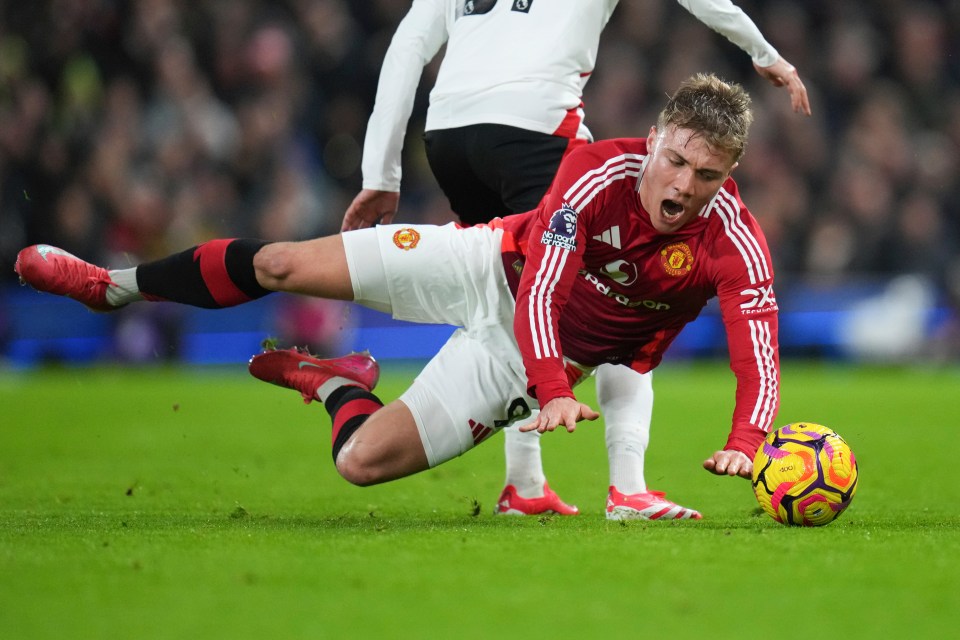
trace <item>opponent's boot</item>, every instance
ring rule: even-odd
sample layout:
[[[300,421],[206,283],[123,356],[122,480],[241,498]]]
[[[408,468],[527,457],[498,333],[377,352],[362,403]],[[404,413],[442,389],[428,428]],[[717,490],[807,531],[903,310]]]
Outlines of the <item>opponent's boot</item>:
[[[640,519],[647,520],[670,519],[692,519],[698,520],[703,517],[698,511],[681,506],[665,498],[665,493],[657,491],[649,491],[633,494],[622,494],[614,486],[610,486],[607,499],[606,516],[608,520],[625,520]]]
[[[542,514],[575,515],[580,514],[577,506],[567,504],[561,500],[557,494],[549,488],[548,484],[544,482],[544,496],[535,498],[524,498],[518,495],[517,490],[514,485],[507,485],[503,490],[498,500],[494,510],[495,515],[533,515]]]

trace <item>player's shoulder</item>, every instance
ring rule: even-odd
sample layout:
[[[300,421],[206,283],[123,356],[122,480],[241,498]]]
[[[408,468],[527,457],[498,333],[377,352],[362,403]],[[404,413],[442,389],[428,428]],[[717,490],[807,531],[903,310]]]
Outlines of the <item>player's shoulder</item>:
[[[635,157],[641,159],[647,155],[646,138],[614,138],[601,140],[579,146],[569,153],[568,157],[573,158],[586,163],[603,164],[612,159],[627,157]]]
[[[741,199],[736,183],[731,178],[725,182],[710,205],[706,214],[706,246],[711,247],[711,254],[738,272],[745,267],[747,271],[762,280],[772,277],[772,264],[766,239],[760,224]]]
[[[610,198],[616,199],[625,189],[633,190],[642,171],[645,154],[645,142],[638,139],[610,139],[582,145],[569,152],[563,159],[553,187],[564,201],[581,213],[588,203],[602,203]]]
[[[732,229],[737,229],[761,236],[763,235],[762,229],[756,219],[741,198],[737,184],[732,177],[726,180],[709,206],[706,216],[710,222],[710,227],[714,232],[729,236],[726,232]]]
[[[635,138],[619,138],[596,141],[576,147],[565,156],[562,165],[564,174],[571,179],[583,176],[597,176],[601,174],[626,173],[638,175],[646,155],[646,140]]]

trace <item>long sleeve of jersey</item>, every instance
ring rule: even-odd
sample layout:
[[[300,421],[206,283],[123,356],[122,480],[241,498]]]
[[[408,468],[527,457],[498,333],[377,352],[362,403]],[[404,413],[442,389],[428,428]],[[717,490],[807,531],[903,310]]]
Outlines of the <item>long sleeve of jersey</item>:
[[[584,239],[576,226],[576,211],[562,206],[546,220],[538,220],[533,226],[525,265],[518,290],[514,328],[525,366],[528,383],[528,391],[542,406],[556,397],[574,397],[565,369],[559,338],[559,317],[567,301],[580,265],[580,258],[576,250],[577,240],[582,247]]]
[[[736,398],[730,435],[724,448],[740,451],[752,458],[772,424],[779,407],[778,309],[774,293],[772,264],[765,239],[753,218],[741,215],[742,203],[736,193],[723,189],[718,195],[711,215],[722,217],[724,232],[713,242],[717,255],[714,267],[721,313],[727,336],[731,368],[737,379]]]
[[[517,293],[514,329],[524,363],[528,381],[528,391],[542,406],[556,397],[575,397],[568,379],[560,343],[559,321],[582,263],[582,257],[587,241],[585,229],[579,218],[581,209],[589,203],[588,189],[582,188],[590,183],[590,174],[583,175],[576,163],[566,162],[561,165],[553,184],[541,203],[528,238],[526,260]]]
[[[364,188],[386,191],[399,191],[401,180],[401,155],[407,124],[411,114],[417,87],[424,67],[437,53],[448,37],[445,0],[415,0],[409,11],[397,28],[386,54],[380,74],[374,108],[368,123],[363,150],[362,169]]]
[[[760,67],[772,66],[779,58],[777,50],[767,42],[754,22],[737,6],[729,0],[678,0],[679,4],[704,24],[725,37],[751,56],[752,60]]]

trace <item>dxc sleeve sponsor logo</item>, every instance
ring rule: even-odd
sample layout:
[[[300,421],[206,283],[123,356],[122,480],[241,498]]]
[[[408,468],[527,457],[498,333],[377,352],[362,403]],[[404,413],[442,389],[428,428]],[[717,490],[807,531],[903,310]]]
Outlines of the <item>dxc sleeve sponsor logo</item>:
[[[739,305],[744,314],[752,314],[764,312],[778,308],[772,285],[762,286],[756,289],[746,289],[740,292],[742,296],[749,296],[748,300]]]

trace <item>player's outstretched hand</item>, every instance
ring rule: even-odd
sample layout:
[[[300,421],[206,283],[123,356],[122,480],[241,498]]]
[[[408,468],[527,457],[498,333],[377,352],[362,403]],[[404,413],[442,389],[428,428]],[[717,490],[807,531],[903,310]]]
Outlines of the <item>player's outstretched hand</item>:
[[[346,231],[371,227],[379,221],[384,224],[389,224],[398,210],[400,192],[383,191],[368,189],[363,189],[354,199],[345,214],[340,231]]]
[[[578,401],[574,398],[564,397],[559,397],[551,400],[543,407],[535,420],[519,428],[520,431],[531,431],[535,430],[540,432],[553,431],[559,426],[565,427],[568,432],[573,432],[576,427],[576,423],[581,420],[596,420],[600,415],[589,406]]]
[[[724,450],[717,451],[703,462],[703,467],[707,470],[717,475],[721,475],[738,476],[750,479],[752,474],[753,464],[751,459],[743,453],[735,450]]]
[[[755,69],[759,75],[767,80],[776,87],[786,87],[789,93],[793,110],[797,113],[803,113],[809,117],[812,113],[806,88],[799,76],[796,68],[780,56],[772,66],[762,67],[754,64]]]

